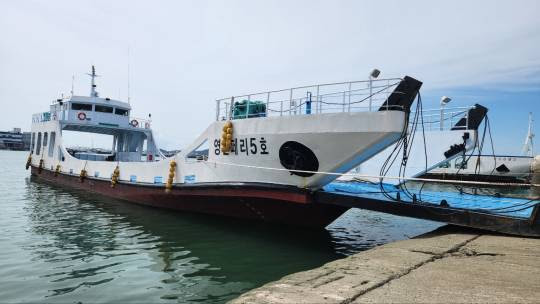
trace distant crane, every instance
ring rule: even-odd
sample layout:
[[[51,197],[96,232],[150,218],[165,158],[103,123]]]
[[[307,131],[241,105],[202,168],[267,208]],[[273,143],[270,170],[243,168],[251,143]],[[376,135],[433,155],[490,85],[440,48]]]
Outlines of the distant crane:
[[[529,124],[528,131],[522,151],[523,155],[533,157],[533,147],[533,139],[534,135],[533,130],[533,123],[532,112],[530,112],[529,115]]]

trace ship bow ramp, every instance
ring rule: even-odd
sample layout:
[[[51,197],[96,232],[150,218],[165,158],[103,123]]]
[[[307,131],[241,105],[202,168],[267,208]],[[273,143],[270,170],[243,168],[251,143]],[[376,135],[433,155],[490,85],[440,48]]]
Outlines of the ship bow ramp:
[[[230,151],[224,152],[220,141],[228,135],[224,133],[229,121],[215,121],[186,153],[208,140],[209,154],[205,163],[185,166],[185,174],[191,176],[196,175],[197,182],[203,180],[222,183],[231,182],[252,182],[290,185],[302,188],[318,189],[334,180],[342,174],[352,169],[394,143],[405,133],[411,106],[417,95],[422,83],[407,76],[398,83],[380,107],[373,111],[329,113],[321,113],[309,115],[290,115],[237,119],[232,120]]]

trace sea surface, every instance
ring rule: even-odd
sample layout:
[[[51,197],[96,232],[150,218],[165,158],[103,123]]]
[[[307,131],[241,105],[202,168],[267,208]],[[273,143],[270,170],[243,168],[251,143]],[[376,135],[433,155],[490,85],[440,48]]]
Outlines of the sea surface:
[[[37,303],[94,303],[117,302],[148,303],[223,303],[249,290],[292,273],[317,267],[336,259],[389,242],[410,238],[437,228],[441,224],[360,210],[350,210],[324,231],[315,231],[212,216],[166,211],[132,204],[88,193],[55,186],[34,180],[24,168],[28,152],[0,151],[0,303],[28,302]]]

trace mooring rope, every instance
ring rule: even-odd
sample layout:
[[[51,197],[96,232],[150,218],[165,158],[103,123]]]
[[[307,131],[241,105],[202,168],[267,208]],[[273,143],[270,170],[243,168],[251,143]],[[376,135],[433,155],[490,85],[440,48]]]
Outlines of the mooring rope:
[[[514,183],[492,182],[473,181],[451,180],[444,180],[424,178],[409,177],[389,176],[368,175],[353,173],[342,173],[319,171],[301,170],[269,167],[240,164],[230,163],[215,161],[207,161],[203,161],[208,164],[221,165],[240,167],[255,169],[279,171],[295,172],[317,174],[340,176],[347,176],[361,178],[389,179],[400,180],[404,180],[424,182],[432,182],[452,184],[477,185],[496,186],[532,187],[540,187],[540,184],[526,183]]]

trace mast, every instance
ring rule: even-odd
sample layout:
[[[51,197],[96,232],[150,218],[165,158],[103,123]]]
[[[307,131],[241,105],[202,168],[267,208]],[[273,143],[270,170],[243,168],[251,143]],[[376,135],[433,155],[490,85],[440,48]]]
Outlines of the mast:
[[[130,50],[128,46],[128,57],[127,74],[127,99],[129,105],[130,103]]]
[[[95,78],[100,76],[96,74],[94,65],[92,65],[92,73],[87,73],[87,75],[91,76],[91,84],[90,97],[98,97],[99,95],[100,94],[96,91]]]
[[[528,131],[522,151],[523,155],[528,156],[533,156],[533,139],[534,135],[533,130],[533,123],[532,112],[530,112],[529,115],[529,122]]]
[[[75,95],[74,94],[74,81],[75,77],[76,76],[72,75],[72,79],[71,90],[71,96]]]

